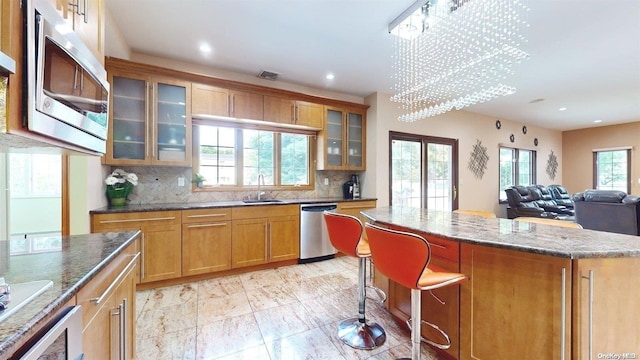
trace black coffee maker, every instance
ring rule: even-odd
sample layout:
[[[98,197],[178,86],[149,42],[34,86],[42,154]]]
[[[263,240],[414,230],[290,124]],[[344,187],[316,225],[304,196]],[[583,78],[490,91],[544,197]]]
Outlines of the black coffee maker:
[[[354,174],[351,177],[351,179],[343,184],[343,193],[344,199],[360,199],[360,184],[358,175]]]

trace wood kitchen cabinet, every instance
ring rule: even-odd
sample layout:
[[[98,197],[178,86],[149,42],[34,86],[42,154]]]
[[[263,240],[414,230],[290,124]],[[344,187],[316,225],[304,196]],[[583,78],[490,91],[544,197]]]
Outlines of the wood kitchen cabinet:
[[[199,116],[217,116],[243,119],[262,120],[264,109],[264,96],[260,94],[248,92],[233,90],[201,84],[192,83],[192,114]]]
[[[318,145],[317,170],[343,170],[362,171],[366,170],[365,147],[366,127],[366,114],[365,110],[359,109],[352,109],[329,106],[325,106],[325,120],[324,131],[319,132],[318,137]]]
[[[232,208],[232,230],[233,234],[232,249],[232,267],[237,268],[299,258],[299,205],[274,205],[270,206],[249,206]]]
[[[640,319],[640,309],[634,296],[629,296],[630,289],[640,289],[640,279],[637,275],[637,271],[640,267],[640,258],[593,258],[591,259],[579,259],[574,262],[573,281],[573,350],[573,359],[579,360],[601,358],[599,354],[636,354],[625,357],[629,359],[640,357],[640,335],[637,322],[630,319]]]
[[[304,101],[299,101],[282,97],[268,96],[264,96],[264,120],[279,123],[297,125],[318,129],[322,129],[324,116],[323,111],[323,105]]]
[[[195,275],[230,269],[231,265],[231,243],[232,237],[231,208],[215,208],[213,209],[205,209],[183,210],[182,215],[182,276]]]
[[[192,147],[191,108],[191,83],[156,77],[139,73],[131,73],[108,67],[109,81],[112,85],[111,94],[112,103],[106,154],[103,158],[104,163],[110,165],[150,165],[191,166]]]
[[[86,359],[133,359],[135,352],[135,302],[136,274],[139,258],[139,254],[136,249],[137,245],[133,243],[126,249],[92,280],[78,292],[77,298],[78,304],[82,306],[83,318],[83,349]]]
[[[105,0],[47,0],[58,12],[67,23],[81,39],[87,48],[91,51],[101,64],[104,64],[105,54],[105,16],[106,18]]]
[[[461,244],[461,272],[470,276],[470,281],[461,284],[460,328],[461,344],[460,359],[571,359],[571,304],[572,268],[570,259],[542,255],[469,244]]]
[[[368,210],[376,208],[377,200],[364,200],[362,201],[355,201],[339,202],[337,206],[337,212],[339,213],[346,214],[358,217],[363,223],[367,222],[367,218],[362,215],[361,212],[362,211]]]
[[[180,278],[182,270],[181,211],[152,211],[148,212],[113,213],[107,214],[94,214],[91,218],[91,232],[141,230],[143,234],[140,244],[141,258],[140,282],[145,283],[170,279]]]

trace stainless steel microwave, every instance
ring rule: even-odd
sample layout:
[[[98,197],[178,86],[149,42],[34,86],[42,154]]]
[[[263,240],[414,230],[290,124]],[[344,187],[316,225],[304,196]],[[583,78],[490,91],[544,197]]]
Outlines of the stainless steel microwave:
[[[27,0],[25,9],[26,41],[26,72],[25,113],[24,124],[31,131],[86,149],[91,153],[105,153],[108,127],[109,93],[110,88],[105,69],[72,29],[47,0]]]

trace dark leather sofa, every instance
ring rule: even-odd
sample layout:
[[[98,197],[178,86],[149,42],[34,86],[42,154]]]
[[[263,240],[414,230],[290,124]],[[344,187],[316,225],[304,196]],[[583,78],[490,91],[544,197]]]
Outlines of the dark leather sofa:
[[[507,216],[510,220],[519,217],[538,217],[568,220],[573,220],[574,211],[573,210],[573,203],[569,198],[571,209],[566,205],[559,205],[553,197],[552,190],[546,186],[540,185],[533,185],[529,186],[515,186],[505,189],[508,201]]]
[[[584,229],[588,229],[626,234],[635,235],[640,235],[639,229],[640,219],[640,196],[628,195],[624,191],[608,190],[587,190],[583,192],[574,194],[573,198],[575,209],[577,223],[583,226]]]
[[[574,209],[574,203],[571,196],[563,185],[554,184],[547,187],[550,191],[552,196],[556,203],[570,209]]]

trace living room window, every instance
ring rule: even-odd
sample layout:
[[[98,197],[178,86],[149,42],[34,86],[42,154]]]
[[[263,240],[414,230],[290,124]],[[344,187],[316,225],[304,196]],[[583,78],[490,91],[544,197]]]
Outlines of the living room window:
[[[631,149],[616,149],[612,150],[593,150],[594,175],[593,182],[593,188],[604,190],[619,190],[630,194],[630,187]]]
[[[302,187],[309,187],[313,185],[311,181],[311,143],[309,134],[301,133],[291,133],[280,131],[201,124],[194,126],[194,173],[199,173],[207,179],[203,182],[205,189],[240,187],[258,187],[258,175],[264,175],[260,185],[275,188],[285,188],[289,186]]]
[[[499,147],[500,169],[499,184],[500,188],[499,197],[500,202],[506,202],[507,200],[505,189],[515,185],[521,185],[525,186],[535,184],[536,182],[536,151],[532,150],[504,147]]]

